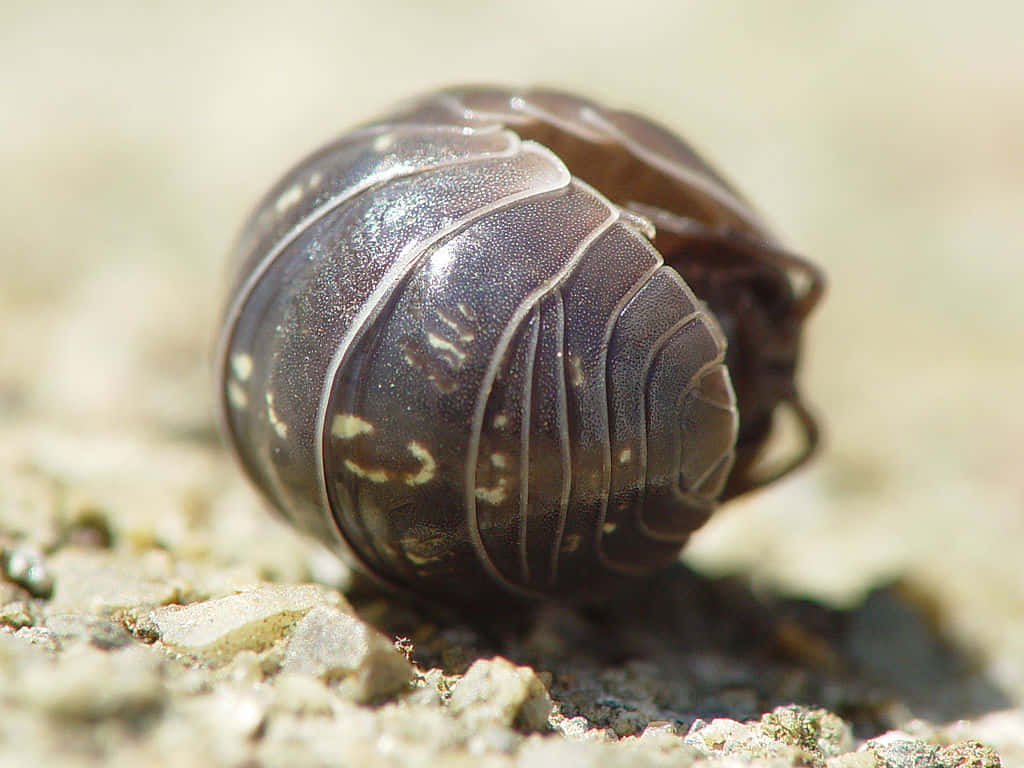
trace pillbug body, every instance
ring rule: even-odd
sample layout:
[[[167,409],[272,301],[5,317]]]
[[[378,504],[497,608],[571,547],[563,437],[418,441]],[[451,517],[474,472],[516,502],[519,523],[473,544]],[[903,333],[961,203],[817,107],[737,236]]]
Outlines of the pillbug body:
[[[599,593],[608,582],[670,562],[719,501],[770,481],[810,455],[818,433],[798,398],[793,382],[802,322],[822,291],[819,271],[785,252],[743,198],[677,137],[641,118],[558,92],[463,88],[429,94],[341,137],[291,170],[260,203],[233,249],[233,276],[215,359],[225,433],[251,479],[293,524],[342,550],[361,569],[389,585],[457,602],[476,602],[497,590],[525,596]],[[774,414],[788,404],[804,426],[805,446],[786,467],[766,474],[757,461],[773,432]]]

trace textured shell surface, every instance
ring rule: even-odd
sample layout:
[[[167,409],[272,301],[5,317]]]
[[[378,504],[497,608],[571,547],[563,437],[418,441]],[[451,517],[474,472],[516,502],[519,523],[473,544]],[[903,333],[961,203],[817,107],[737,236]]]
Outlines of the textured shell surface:
[[[343,135],[296,166],[261,201],[237,240],[215,361],[224,431],[251,480],[293,524],[332,545],[371,577],[398,588],[460,602],[475,602],[499,592],[528,596],[599,593],[608,582],[670,562],[726,491],[733,465],[755,454],[770,427],[761,427],[745,450],[727,353],[728,317],[719,317],[659,249],[664,231],[678,252],[691,231],[741,233],[745,244],[774,250],[777,241],[737,192],[677,137],[643,119],[555,91],[460,88],[430,93]],[[783,395],[760,383],[748,401],[768,418]],[[784,299],[795,300],[775,265],[767,283]],[[694,266],[692,279],[700,284],[706,271]]]

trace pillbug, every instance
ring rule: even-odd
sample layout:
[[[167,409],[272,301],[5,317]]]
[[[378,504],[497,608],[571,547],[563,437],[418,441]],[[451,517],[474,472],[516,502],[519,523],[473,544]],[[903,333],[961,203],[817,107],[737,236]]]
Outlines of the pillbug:
[[[786,250],[736,189],[674,134],[643,118],[557,91],[469,87],[442,90],[401,104],[388,114],[348,132],[289,171],[260,202],[235,244],[215,363],[224,432],[250,479],[294,525],[330,544],[363,571],[387,585],[444,600],[471,603],[502,593],[528,597],[600,594],[610,583],[670,562],[719,502],[770,482],[807,460],[817,444],[818,428],[799,398],[794,382],[803,323],[823,292],[822,272]],[[762,466],[780,411],[789,408],[801,428],[802,444],[781,467]]]

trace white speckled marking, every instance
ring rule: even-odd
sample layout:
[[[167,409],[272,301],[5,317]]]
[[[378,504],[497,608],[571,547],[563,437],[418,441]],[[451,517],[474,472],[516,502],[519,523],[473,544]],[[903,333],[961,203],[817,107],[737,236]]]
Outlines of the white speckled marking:
[[[414,565],[420,566],[437,561],[441,558],[437,555],[426,556],[422,556],[410,551],[404,551],[402,553],[407,560]]]
[[[561,552],[566,553],[570,553],[574,552],[578,549],[581,539],[581,535],[573,533],[567,536],[561,548]]]
[[[507,482],[505,478],[500,478],[497,484],[492,487],[477,487],[475,490],[475,495],[478,500],[491,504],[498,504],[503,502],[507,497]]]
[[[251,356],[246,353],[236,353],[231,358],[230,362],[233,374],[239,380],[243,382],[247,381],[251,375],[253,368],[253,361]]]
[[[437,309],[437,317],[446,325],[457,333],[460,341],[465,342],[471,341],[475,338],[475,334],[471,329],[464,325],[457,319],[441,309]]]
[[[345,467],[354,474],[375,483],[386,483],[389,479],[389,475],[383,468],[366,468],[362,467],[350,459],[346,459],[344,462]]]
[[[569,365],[570,383],[577,388],[582,385],[584,381],[584,377],[581,359],[577,355],[569,353]]]
[[[248,398],[246,392],[236,380],[232,379],[227,382],[227,394],[228,400],[232,407],[240,410],[246,408],[248,404]]]
[[[429,343],[432,347],[441,351],[450,353],[454,357],[457,362],[461,363],[466,358],[466,353],[456,345],[448,340],[432,332],[427,332],[427,338]]]
[[[350,439],[362,434],[373,434],[374,428],[372,424],[353,414],[343,414],[335,414],[332,422],[331,431],[332,435],[339,439],[345,440]]]
[[[301,186],[297,184],[291,187],[281,194],[275,203],[275,209],[278,213],[282,213],[297,203],[301,199],[303,191]]]
[[[408,443],[407,447],[410,452],[421,464],[419,471],[414,474],[407,474],[405,477],[405,482],[410,485],[417,485],[424,484],[433,479],[437,465],[435,459],[426,447],[417,441],[412,441]]]
[[[267,412],[268,420],[277,435],[282,439],[287,439],[288,431],[287,424],[282,421],[276,412],[274,405],[273,393],[268,391],[265,398],[267,407]]]

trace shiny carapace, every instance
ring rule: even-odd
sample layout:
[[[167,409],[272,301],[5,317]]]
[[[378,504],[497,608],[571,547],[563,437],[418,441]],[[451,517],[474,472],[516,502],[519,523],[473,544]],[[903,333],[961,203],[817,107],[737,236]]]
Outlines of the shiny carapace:
[[[254,483],[290,522],[333,546],[381,583],[444,600],[469,604],[499,595],[599,595],[610,583],[670,562],[720,501],[764,484],[802,462],[813,450],[818,431],[798,397],[794,381],[802,323],[822,293],[820,272],[788,252],[741,195],[682,140],[646,119],[556,91],[455,87],[417,98],[342,136],[289,171],[256,208],[236,244],[215,362],[224,433]],[[763,456],[787,408],[801,428],[802,442],[782,465],[764,466]]]

